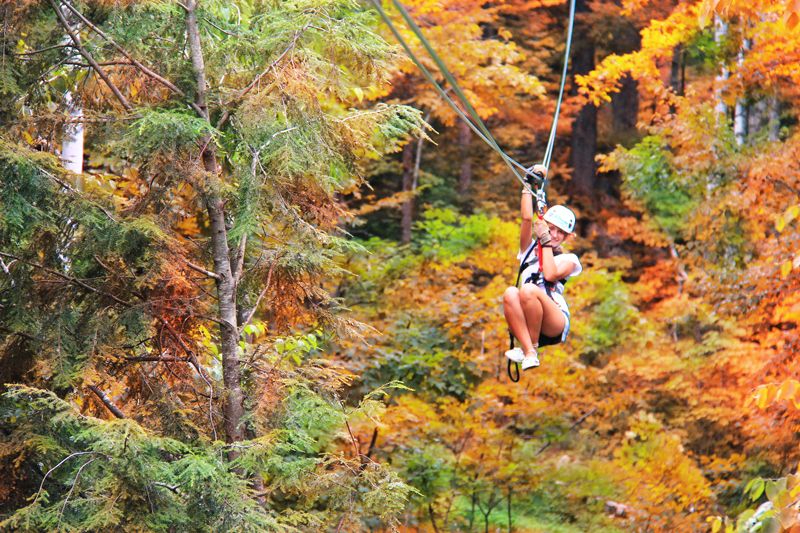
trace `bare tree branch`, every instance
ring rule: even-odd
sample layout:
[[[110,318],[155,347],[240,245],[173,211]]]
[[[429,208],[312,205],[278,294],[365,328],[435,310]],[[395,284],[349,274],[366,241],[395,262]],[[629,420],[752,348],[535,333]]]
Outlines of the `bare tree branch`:
[[[93,457],[86,462],[79,468],[73,481],[69,491],[66,496],[63,504],[59,513],[58,525],[60,525],[61,519],[65,510],[69,500],[78,482],[83,469],[93,462],[97,459],[97,457]]]
[[[127,61],[108,61],[104,62],[99,62],[98,65],[103,66],[123,66],[134,67],[134,65]],[[75,66],[83,68],[92,68],[92,65],[75,61],[67,61],[62,63],[64,65]]]
[[[113,222],[118,222],[102,205],[87,198],[79,191],[63,180],[62,180],[53,174],[40,167],[39,170],[44,174],[66,190],[88,202],[99,209]]]
[[[130,112],[134,109],[125,97],[110,79],[102,67],[98,64],[90,53],[82,45],[79,35],[73,31],[63,12],[61,10],[58,0],[49,0],[61,25],[67,33],[78,51],[87,61],[98,75],[109,88],[125,109]]]
[[[122,412],[103,391],[94,385],[89,385],[88,387],[101,401],[117,418],[122,419],[126,418]]]
[[[296,31],[291,41],[284,51],[272,62],[244,88],[235,95],[227,102],[223,105],[224,111],[215,128],[220,129],[226,123],[230,116],[230,107],[241,101],[253,88],[257,86],[266,75],[295,47],[298,40],[306,30],[310,27],[311,23],[310,23]]]
[[[202,267],[191,262],[187,260],[184,260],[184,263],[190,268],[211,278],[219,280],[220,276],[219,275]]]
[[[94,451],[83,451],[81,452],[75,452],[69,455],[63,459],[53,467],[45,473],[41,482],[38,490],[32,504],[36,502],[41,494],[45,482],[49,475],[70,459],[74,457],[85,455],[105,455],[101,453]]]
[[[243,265],[245,256],[245,252],[247,241],[247,234],[244,234],[241,238],[239,244],[236,259],[232,273],[237,286],[243,271]]]
[[[171,491],[176,494],[180,494],[179,490],[177,489],[181,486],[179,485],[175,486],[171,486],[165,483],[159,482],[152,482],[151,484],[155,486],[157,486],[165,488]]]
[[[129,307],[134,307],[131,303],[123,300],[112,294],[92,286],[79,279],[67,275],[35,262],[24,259],[15,255],[2,252],[0,252],[0,257],[10,258],[33,267],[41,270],[90,291],[108,298],[119,304]]]
[[[223,33],[226,35],[233,37],[239,37],[239,34],[226,30],[213,22],[209,19],[205,17],[204,16],[202,20],[214,28]]]
[[[277,261],[277,257],[272,263],[269,270],[266,282],[264,287],[260,293],[253,307],[248,314],[248,315],[241,325],[239,329],[239,335],[250,322],[258,308],[260,302],[263,298],[269,288],[274,268]]]
[[[19,56],[27,56],[34,55],[55,49],[65,48],[69,46],[64,44],[57,44],[59,45],[54,45],[39,49],[30,51],[31,52],[26,52],[12,53],[12,55]]]
[[[144,65],[106,34],[90,21],[78,10],[68,2],[64,2],[65,7],[78,17],[84,24],[114,47],[117,51],[130,61],[130,64],[134,66],[146,75],[150,77],[166,87],[173,92],[186,99],[185,92],[165,78]],[[203,111],[193,102],[187,102],[200,116],[204,116]]]
[[[124,361],[135,362],[178,362],[191,363],[190,358],[183,358],[171,356],[128,356],[124,357]]]

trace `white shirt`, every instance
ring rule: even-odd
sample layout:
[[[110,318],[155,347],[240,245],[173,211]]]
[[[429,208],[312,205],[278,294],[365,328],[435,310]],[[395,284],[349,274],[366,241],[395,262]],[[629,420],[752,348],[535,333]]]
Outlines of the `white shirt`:
[[[537,255],[537,250],[530,250],[537,245],[535,239],[526,250],[519,252],[517,257],[521,265],[526,255],[528,255],[527,262],[528,266],[523,270],[520,279],[521,283],[527,283],[531,278],[535,279],[538,278],[539,266]],[[578,275],[582,272],[582,266],[577,256],[572,253],[565,253],[554,256],[554,260],[557,270],[566,263],[571,263],[573,267],[572,271],[567,275],[567,279]],[[564,287],[561,282],[556,282],[554,288],[550,291],[550,295],[553,300],[568,317],[569,315],[569,309],[563,295]]]

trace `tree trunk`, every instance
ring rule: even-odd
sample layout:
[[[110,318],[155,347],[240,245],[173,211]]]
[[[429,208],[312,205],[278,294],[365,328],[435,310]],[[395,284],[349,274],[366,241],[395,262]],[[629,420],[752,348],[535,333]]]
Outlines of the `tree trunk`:
[[[244,428],[241,422],[244,412],[239,361],[237,352],[239,335],[236,311],[237,307],[235,285],[231,268],[230,253],[227,241],[227,233],[223,200],[216,194],[206,194],[206,206],[211,228],[211,241],[215,272],[218,276],[217,282],[218,316],[220,323],[220,332],[223,373],[223,380],[226,391],[223,412],[227,442],[236,442],[244,439]]]
[[[472,170],[471,149],[472,131],[465,121],[461,120],[459,123],[458,137],[461,162],[460,169],[458,191],[463,198],[468,191],[472,180]]]
[[[736,102],[734,110],[734,135],[737,146],[743,146],[747,138],[748,128],[747,129],[748,117],[748,108],[743,98],[739,98]]]
[[[722,64],[720,73],[716,77],[717,88],[715,92],[717,101],[715,109],[720,118],[723,120],[727,119],[728,107],[722,97],[722,85],[728,80],[730,73],[726,65]],[[719,17],[715,15],[715,42],[719,44],[727,37],[728,31],[728,24]]]
[[[675,94],[680,96],[684,95],[685,82],[684,75],[684,48],[682,44],[678,44],[673,49],[673,53],[670,74],[670,86]]]
[[[588,197],[594,189],[596,176],[595,171],[595,160],[597,137],[597,110],[593,104],[586,104],[578,113],[573,123],[573,128],[571,148],[571,164],[573,168],[572,186],[575,193]],[[594,55],[595,51],[594,43],[587,39],[578,41],[573,54],[572,69],[573,77],[578,74],[586,74],[593,70],[595,65]],[[589,13],[588,0],[576,0],[576,12],[580,18],[576,30],[576,34],[588,36],[590,31],[584,18],[579,15]],[[573,82],[572,95],[577,94],[577,84]]]
[[[402,178],[402,191],[407,193],[415,190],[414,178],[415,158],[414,143],[409,142],[404,146],[402,154],[402,167],[403,171]],[[401,242],[405,244],[410,243],[412,234],[412,228],[415,204],[415,200],[412,195],[407,201],[402,204],[401,211]]]
[[[435,533],[439,533],[439,530],[436,523],[435,518],[435,514],[432,505],[432,504],[429,500],[428,505],[428,507],[429,517],[431,521],[432,526]]]
[[[77,122],[67,122],[62,129],[62,136],[61,159],[63,166],[68,170],[78,175],[75,187],[78,191],[83,191],[84,185],[81,175],[83,171],[84,141],[83,109],[80,103],[74,96],[72,91],[68,90],[64,96],[64,103],[71,119],[77,119]],[[64,15],[64,20],[72,31],[79,26],[70,12]],[[81,56],[76,51],[71,54],[70,60],[78,62]],[[62,44],[69,45],[71,41],[69,35],[65,35]]]
[[[760,99],[755,101],[749,106],[747,116],[747,130],[750,136],[760,133],[764,128],[768,128],[769,124],[769,103],[768,99]]]
[[[74,122],[69,122],[64,125],[62,132],[62,142],[61,159],[66,169],[79,175],[83,173],[84,139],[83,110],[81,105],[74,100],[71,93],[67,92],[65,96],[65,102],[69,111],[70,119],[77,120]],[[83,190],[82,179],[79,179],[75,187],[79,190]]]
[[[508,533],[512,533],[512,491],[510,487],[507,493],[507,509],[508,529]]]
[[[768,137],[770,141],[778,141],[780,134],[780,101],[775,95],[769,97],[768,104]]]
[[[639,99],[638,88],[638,82],[629,75],[626,75],[622,82],[621,90],[613,96],[611,104],[612,108],[613,126],[615,132],[625,135],[629,134],[636,129],[638,118]]]
[[[734,115],[734,134],[737,146],[741,146],[745,144],[748,132],[748,107],[744,95],[736,100]],[[749,39],[745,39],[739,51],[737,62],[740,67],[743,65],[745,53],[750,49],[751,44]]]
[[[238,354],[238,332],[236,282],[234,278],[228,242],[224,202],[211,185],[203,194],[211,231],[211,244],[216,280],[218,307],[218,318],[220,325],[221,350],[225,396],[223,406],[224,425],[227,442],[236,442],[245,439],[245,429],[242,423],[244,411],[240,369]],[[186,20],[187,34],[196,83],[196,95],[195,102],[207,121],[209,117],[206,101],[206,83],[204,62],[196,13],[197,0],[188,0],[186,4],[187,12]],[[202,139],[204,149],[202,155],[205,169],[213,175],[218,174],[219,168],[213,143],[210,138]],[[234,459],[239,452],[230,452],[229,456]]]
[[[473,526],[475,513],[476,501],[477,496],[475,488],[473,489],[471,497],[471,505],[470,509],[469,518],[468,531],[471,531]]]

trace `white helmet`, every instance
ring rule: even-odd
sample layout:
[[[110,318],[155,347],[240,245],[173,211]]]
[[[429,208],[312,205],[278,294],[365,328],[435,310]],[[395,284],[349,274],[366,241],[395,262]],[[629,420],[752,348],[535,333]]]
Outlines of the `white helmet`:
[[[566,207],[561,205],[555,205],[548,209],[543,218],[545,221],[550,223],[569,234],[573,233],[576,219],[574,213]]]

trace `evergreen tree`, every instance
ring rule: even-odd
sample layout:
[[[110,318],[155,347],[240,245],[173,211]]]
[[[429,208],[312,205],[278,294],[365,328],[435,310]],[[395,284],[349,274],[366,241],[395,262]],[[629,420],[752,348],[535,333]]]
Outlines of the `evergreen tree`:
[[[3,527],[25,530],[253,530],[346,526],[368,516],[391,524],[412,489],[354,445],[352,453],[337,451],[348,420],[377,415],[379,400],[370,396],[353,408],[338,399],[350,375],[330,364],[308,364],[335,334],[354,334],[360,326],[344,317],[324,287],[327,279],[338,275],[331,258],[354,246],[338,228],[344,214],[336,195],[361,185],[363,161],[397,149],[409,133],[423,134],[420,113],[406,106],[361,102],[364,89],[384,86],[396,57],[392,48],[373,31],[374,16],[353,0],[130,2],[54,1],[5,3],[0,119],[7,134],[0,142],[0,254],[3,270],[0,291],[2,383],[25,382],[8,388],[2,404],[0,466],[14,488]],[[83,109],[90,171],[80,178],[63,170],[53,156],[69,111],[63,95],[68,92]]]

